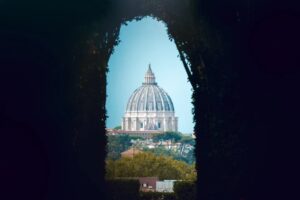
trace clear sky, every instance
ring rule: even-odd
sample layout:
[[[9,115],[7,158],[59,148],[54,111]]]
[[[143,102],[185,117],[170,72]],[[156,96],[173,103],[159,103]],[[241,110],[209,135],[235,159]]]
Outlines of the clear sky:
[[[173,102],[175,110],[175,114],[178,118],[178,131],[185,133],[192,133],[194,125],[193,121],[191,100],[192,90],[182,63],[178,55],[178,51],[173,41],[170,41],[167,34],[166,27],[163,22],[159,22],[153,18],[147,17],[139,21],[135,21],[129,22],[127,26],[123,25],[120,31],[120,38],[121,42],[115,48],[114,52],[109,61],[109,69],[107,83],[107,101],[106,106],[108,118],[105,125],[110,129],[121,124],[122,117],[124,114],[127,102],[129,98],[135,89],[142,85],[149,63],[151,63],[152,70],[155,75],[157,84],[168,93]]]

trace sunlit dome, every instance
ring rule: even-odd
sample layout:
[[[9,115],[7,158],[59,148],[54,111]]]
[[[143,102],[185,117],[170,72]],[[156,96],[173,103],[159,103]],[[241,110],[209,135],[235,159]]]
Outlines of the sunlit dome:
[[[135,90],[129,99],[126,110],[127,112],[136,111],[169,111],[174,112],[174,108],[173,103],[170,97],[163,89],[159,87],[155,81],[155,76],[151,69],[151,68],[150,64],[149,67],[145,75],[145,82],[140,87]]]
[[[130,97],[128,101],[124,116],[122,122],[122,130],[131,131],[145,131],[149,130],[166,131],[177,131],[177,126],[178,120],[175,116],[175,112],[174,108],[173,103],[170,97],[163,89],[159,87],[155,80],[155,76],[152,70],[150,64],[145,75],[145,80],[140,87],[136,89]]]

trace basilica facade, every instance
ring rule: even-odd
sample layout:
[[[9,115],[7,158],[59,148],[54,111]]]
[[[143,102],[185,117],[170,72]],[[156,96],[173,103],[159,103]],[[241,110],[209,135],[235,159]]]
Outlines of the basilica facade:
[[[136,89],[130,97],[128,101],[126,109],[122,121],[122,131],[131,132],[145,132],[154,132],[177,131],[178,129],[178,119],[175,115],[175,111],[173,103],[169,95],[160,87],[158,85],[155,79],[155,75],[152,71],[150,64],[145,75],[145,79],[141,86]]]

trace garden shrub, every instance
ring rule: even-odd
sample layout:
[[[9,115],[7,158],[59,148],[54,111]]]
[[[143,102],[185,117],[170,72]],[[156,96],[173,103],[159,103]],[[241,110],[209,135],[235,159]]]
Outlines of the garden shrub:
[[[111,180],[106,180],[106,184],[107,188],[106,193],[106,199],[109,200],[123,200],[127,199],[134,200],[138,200],[139,198],[139,191],[140,185],[139,180],[135,179],[109,179]]]
[[[140,200],[176,200],[175,193],[171,193],[159,192],[140,192]]]
[[[175,195],[177,200],[196,200],[196,183],[191,181],[176,181],[174,184],[174,189]]]

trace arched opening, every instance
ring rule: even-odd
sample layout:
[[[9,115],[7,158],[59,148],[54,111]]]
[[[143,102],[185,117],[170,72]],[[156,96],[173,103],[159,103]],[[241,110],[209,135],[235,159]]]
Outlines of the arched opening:
[[[107,114],[105,110],[106,94],[106,87],[107,79],[106,75],[109,59],[115,47],[118,43],[119,32],[121,25],[134,19],[140,19],[144,16],[155,16],[156,18],[165,22],[168,29],[168,35],[175,43],[186,74],[194,90],[192,100],[195,125],[194,132],[207,132],[208,126],[208,107],[207,83],[204,62],[198,45],[202,45],[204,40],[192,37],[197,31],[204,31],[201,29],[194,29],[195,25],[193,19],[194,13],[188,11],[191,5],[176,6],[177,13],[174,14],[171,7],[167,8],[168,12],[172,11],[169,16],[164,13],[160,12],[160,8],[150,4],[141,14],[138,10],[127,13],[125,10],[120,11],[117,6],[117,15],[111,14],[109,19],[99,22],[100,26],[94,23],[88,26],[89,28],[83,28],[83,34],[87,35],[86,30],[88,29],[88,37],[81,43],[82,53],[79,65],[81,77],[80,86],[82,105],[80,115],[85,117],[81,119],[78,135],[84,135],[84,139],[77,139],[83,145],[90,145],[82,148],[87,152],[81,151],[80,161],[93,181],[97,182],[98,180],[94,173],[98,173],[98,177],[101,183],[104,177],[106,152],[102,148],[106,146],[107,140],[105,128],[105,122]],[[199,156],[196,156],[196,163],[199,164]],[[200,153],[196,146],[196,155]],[[203,143],[201,148],[206,148]],[[98,76],[96,74],[100,74],[100,81]],[[181,18],[177,21],[173,19]],[[198,102],[199,97],[203,97]],[[201,120],[201,126],[198,124]],[[195,169],[199,170],[197,165]],[[204,54],[209,53],[213,52],[205,52]],[[201,48],[205,48],[204,44]],[[130,6],[135,7],[132,5],[125,5]]]
[[[106,108],[107,112],[106,127],[108,139],[106,165],[106,178],[116,180],[120,178],[135,179],[139,182],[141,191],[164,192],[172,192],[175,196],[173,188],[175,181],[184,180],[193,183],[196,179],[194,150],[195,146],[194,133],[194,128],[191,99],[192,95],[192,88],[175,44],[168,36],[166,26],[163,22],[149,16],[137,21],[133,20],[121,26],[119,38],[120,42],[114,49],[108,63]],[[124,196],[123,192],[128,192],[125,187],[119,189],[119,193],[114,194]]]
[[[178,2],[170,8],[166,2],[160,2],[158,6],[154,4],[132,3],[136,1],[118,7],[106,18],[100,22],[94,22],[83,29],[83,33],[89,36],[81,44],[82,53],[80,67],[80,86],[82,106],[80,113],[81,130],[77,132],[90,142],[81,139],[77,141],[86,146],[86,152],[81,151],[83,164],[94,181],[104,181],[105,171],[105,159],[106,155],[105,148],[107,142],[105,122],[107,116],[105,112],[107,73],[109,59],[115,47],[118,43],[119,32],[122,24],[133,19],[140,19],[145,16],[154,16],[167,24],[169,37],[174,40],[181,60],[190,82],[194,90],[192,100],[194,107],[195,132],[200,136],[196,140],[196,168],[198,172],[197,183],[197,190],[200,194],[199,198],[220,197],[233,194],[239,196],[236,190],[239,186],[240,176],[238,169],[240,163],[238,159],[243,156],[244,151],[234,151],[241,148],[237,134],[241,129],[230,132],[229,127],[237,127],[239,112],[232,104],[233,109],[222,106],[229,101],[236,102],[235,94],[236,88],[228,90],[234,79],[230,79],[232,70],[229,51],[225,51],[221,37],[215,29],[205,19],[199,20],[199,13],[195,12],[191,5]],[[214,185],[218,186],[218,190],[223,192],[216,195]],[[230,117],[226,115],[230,109]],[[236,162],[229,162],[231,158]],[[225,184],[227,189],[222,189]],[[94,175],[98,172],[98,177]]]

